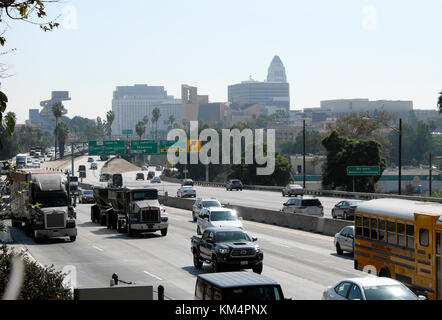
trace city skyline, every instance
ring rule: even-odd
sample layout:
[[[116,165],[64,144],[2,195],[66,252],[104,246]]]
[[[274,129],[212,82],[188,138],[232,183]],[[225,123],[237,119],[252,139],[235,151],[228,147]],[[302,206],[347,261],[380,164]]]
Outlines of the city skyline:
[[[70,118],[77,115],[89,118],[103,117],[112,106],[112,93],[116,87],[145,83],[151,86],[164,86],[168,93],[179,98],[182,84],[197,86],[200,94],[209,95],[211,102],[227,102],[228,86],[252,78],[264,82],[272,58],[277,54],[284,64],[290,89],[291,110],[319,107],[321,100],[363,98],[374,100],[412,100],[415,109],[436,109],[436,103],[441,84],[437,76],[441,70],[439,58],[442,53],[442,45],[436,39],[442,23],[438,17],[442,4],[431,0],[423,4],[407,1],[384,3],[380,1],[345,1],[338,6],[322,1],[311,3],[304,1],[276,1],[271,4],[265,1],[252,1],[213,3],[193,1],[186,5],[170,0],[160,4],[137,4],[135,12],[122,4],[103,7],[100,2],[68,1],[50,9],[49,16],[64,13],[61,29],[46,33],[31,25],[16,23],[8,30],[5,50],[18,49],[2,57],[2,63],[7,63],[11,77],[2,79],[1,88],[9,97],[8,111],[16,112],[19,124],[28,119],[29,109],[40,108],[39,103],[50,95],[51,91],[67,90],[73,100],[65,103]],[[199,9],[190,14],[189,5]]]

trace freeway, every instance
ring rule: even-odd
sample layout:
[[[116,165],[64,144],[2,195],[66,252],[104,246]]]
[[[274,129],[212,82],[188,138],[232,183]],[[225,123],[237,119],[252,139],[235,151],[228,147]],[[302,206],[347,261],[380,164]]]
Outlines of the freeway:
[[[108,286],[112,273],[117,273],[120,279],[138,284],[153,285],[155,289],[160,284],[164,286],[166,296],[170,299],[193,299],[196,274],[210,272],[210,265],[205,264],[202,270],[196,270],[193,266],[192,255],[190,251],[190,237],[196,234],[196,225],[192,220],[190,211],[166,207],[169,217],[169,231],[167,237],[161,237],[159,232],[133,238],[90,222],[90,205],[78,204],[77,211],[78,236],[76,242],[72,243],[61,240],[53,239],[41,244],[37,244],[20,230],[13,228],[14,248],[27,250],[42,265],[52,265],[60,271],[67,266],[75,267],[78,287],[99,286]],[[286,296],[296,299],[314,300],[320,299],[323,291],[326,287],[341,279],[367,275],[359,271],[353,269],[353,260],[351,255],[338,256],[335,252],[332,237],[307,232],[248,221],[243,221],[246,230],[249,234],[258,238],[258,242],[264,252],[264,265],[263,274],[279,282]]]
[[[224,204],[228,204],[253,207],[274,210],[281,210],[283,205],[290,197],[283,197],[280,192],[251,190],[233,191],[228,191],[224,188],[195,186],[197,197],[209,198],[214,197]],[[331,218],[331,210],[335,204],[342,200],[337,198],[329,197],[317,197],[321,202],[324,208],[324,217]],[[123,174],[123,182],[128,186],[143,186],[149,183],[145,181],[136,181],[135,179],[137,171],[127,172]],[[161,185],[156,185],[160,191],[167,191],[170,196],[175,196],[180,185],[176,183],[162,182]],[[155,175],[161,175],[158,170]],[[154,167],[148,169],[154,171]]]

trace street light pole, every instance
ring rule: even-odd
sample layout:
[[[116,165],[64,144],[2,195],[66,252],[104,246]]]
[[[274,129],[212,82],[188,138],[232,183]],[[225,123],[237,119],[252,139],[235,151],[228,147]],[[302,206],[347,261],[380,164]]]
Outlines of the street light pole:
[[[400,117],[399,122],[399,159],[398,164],[399,168],[398,177],[398,195],[401,195],[401,172],[402,154],[402,120]]]
[[[306,172],[305,165],[306,167],[305,155],[306,151],[305,140],[305,118],[303,121],[303,187],[305,190],[306,186]]]

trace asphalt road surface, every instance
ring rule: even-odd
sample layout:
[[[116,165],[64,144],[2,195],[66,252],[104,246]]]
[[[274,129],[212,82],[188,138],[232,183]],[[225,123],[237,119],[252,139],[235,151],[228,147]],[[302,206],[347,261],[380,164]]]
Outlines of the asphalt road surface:
[[[138,284],[153,285],[155,290],[161,283],[165,288],[165,294],[168,299],[193,299],[196,277],[198,273],[210,272],[210,265],[205,264],[202,271],[194,268],[190,248],[190,237],[196,234],[196,225],[192,220],[190,211],[166,207],[169,217],[169,230],[166,237],[162,237],[159,232],[130,238],[125,235],[90,222],[90,204],[79,204],[77,210],[78,236],[76,242],[71,243],[62,239],[53,239],[37,244],[20,230],[12,227],[12,234],[15,241],[13,246],[20,250],[25,249],[42,265],[53,266],[59,271],[68,266],[76,269],[77,287],[108,286],[113,273],[117,273],[120,279]],[[243,221],[246,230],[252,236],[256,236],[264,254],[264,263],[263,274],[279,282],[286,296],[296,299],[314,300],[320,299],[324,289],[339,280],[352,277],[365,276],[362,272],[353,269],[353,257],[349,254],[338,256],[333,245],[333,237],[249,221]]]

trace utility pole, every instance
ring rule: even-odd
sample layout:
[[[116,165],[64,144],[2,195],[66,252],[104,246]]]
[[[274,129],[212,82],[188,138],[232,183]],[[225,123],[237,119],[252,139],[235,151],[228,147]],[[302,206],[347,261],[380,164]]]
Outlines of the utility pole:
[[[399,156],[398,163],[399,161],[398,183],[398,195],[401,195],[401,172],[402,154],[402,120],[400,117],[399,122]]]
[[[432,190],[432,154],[430,151],[429,156],[429,195],[431,198]]]
[[[305,156],[306,152],[305,137],[305,118],[303,121],[303,187],[305,190],[306,186],[306,165]]]

